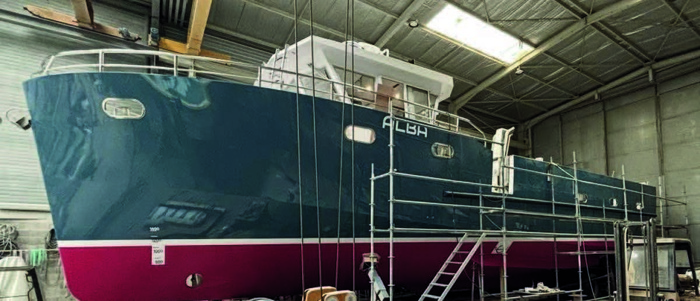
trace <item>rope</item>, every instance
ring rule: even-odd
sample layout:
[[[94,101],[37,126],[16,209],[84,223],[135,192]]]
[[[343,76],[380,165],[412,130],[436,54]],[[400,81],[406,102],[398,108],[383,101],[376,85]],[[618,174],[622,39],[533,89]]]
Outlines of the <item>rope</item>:
[[[342,197],[343,171],[344,141],[345,140],[343,131],[345,126],[345,96],[341,100],[341,116],[340,129],[339,172],[337,214],[337,232],[336,251],[335,274],[335,287],[338,287],[340,252],[341,219]],[[346,86],[347,80],[347,66],[348,42],[347,44],[348,36],[348,26],[349,0],[346,6],[346,15],[345,38],[343,81],[343,95],[347,95],[347,90]],[[333,85],[331,83],[331,89],[333,89]],[[353,137],[354,139],[354,127],[353,129]]]
[[[312,107],[313,129],[314,139],[313,137],[314,151],[314,163],[315,185],[316,208],[317,222],[318,246],[319,283],[320,283],[319,287],[323,287],[322,268],[321,223],[320,204],[319,191],[318,168],[317,134],[316,125],[316,117],[315,78],[316,68],[315,70],[314,39],[314,35],[313,0],[310,0],[310,35],[311,33],[310,42],[311,47],[312,91]]]
[[[301,145],[300,122],[299,95],[299,66],[298,43],[298,37],[297,33],[298,29],[298,12],[297,14],[298,6],[298,0],[294,0],[294,13],[295,17],[294,22],[294,29],[295,45],[295,64],[296,69],[295,73],[296,99],[296,114],[297,136],[298,178],[299,207],[300,225],[300,249],[301,277],[302,291],[305,291],[304,250],[304,241],[303,218],[303,202],[302,179],[301,154]]]
[[[15,241],[18,235],[16,227],[17,226],[5,224],[0,224],[0,246],[3,252],[10,251],[18,249],[17,245]]]
[[[593,285],[590,272],[588,260],[588,256],[586,253],[585,241],[584,239],[581,243],[582,247],[582,250],[584,254],[584,258],[586,269],[587,274],[590,288],[593,296],[593,300],[597,299]],[[581,225],[581,233],[583,233],[583,225]],[[607,249],[607,240],[605,243]],[[606,273],[608,272],[606,267]],[[580,292],[581,295],[584,292]],[[604,227],[606,226],[605,224]],[[606,256],[607,258],[607,253]]]
[[[352,290],[355,291],[356,287],[355,280],[356,282],[356,245],[355,222],[355,152],[354,154],[355,148],[354,131],[353,129],[351,144],[351,191],[352,213],[352,272]],[[354,33],[355,29],[354,16],[354,1],[348,0],[351,4],[351,18],[350,22],[351,26],[351,34],[354,42]],[[351,47],[351,63],[353,82],[354,86],[355,63],[354,58],[354,47]],[[354,126],[354,117],[355,105],[354,101],[351,101],[351,122]]]

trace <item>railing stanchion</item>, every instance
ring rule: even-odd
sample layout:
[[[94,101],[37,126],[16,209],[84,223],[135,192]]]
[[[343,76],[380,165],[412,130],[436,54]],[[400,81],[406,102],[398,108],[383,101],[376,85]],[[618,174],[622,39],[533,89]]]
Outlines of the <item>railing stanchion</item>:
[[[99,50],[98,55],[98,70],[99,72],[103,72],[104,58],[104,54],[103,50]]]
[[[173,75],[176,76],[178,75],[178,57],[177,55],[173,55]]]

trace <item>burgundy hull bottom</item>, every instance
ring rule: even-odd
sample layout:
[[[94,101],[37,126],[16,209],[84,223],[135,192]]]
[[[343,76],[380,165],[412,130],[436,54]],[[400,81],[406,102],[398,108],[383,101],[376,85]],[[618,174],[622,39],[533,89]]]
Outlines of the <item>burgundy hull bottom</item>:
[[[304,268],[302,274],[301,244],[228,244],[210,245],[178,243],[172,244],[166,242],[165,265],[151,265],[152,247],[146,244],[113,246],[97,246],[93,241],[87,246],[80,246],[79,242],[66,242],[60,249],[69,289],[78,300],[190,300],[217,299],[237,297],[271,297],[300,294],[304,287],[320,286],[319,271],[323,277],[323,285],[336,286],[340,289],[353,289],[353,272],[357,289],[368,288],[368,279],[365,273],[358,270],[362,253],[370,252],[370,245],[365,242],[355,244],[354,257],[352,243],[341,243],[338,249],[335,243],[323,243],[320,249],[322,269],[319,269],[319,244],[305,243],[303,247],[304,257]],[[422,292],[454,248],[456,242],[395,242],[394,282],[399,286]],[[521,268],[554,269],[554,244],[550,241],[515,241],[508,248],[507,264],[511,278],[517,271],[527,277]],[[576,251],[576,241],[557,242],[559,269],[578,267],[577,256],[560,253]],[[388,243],[375,244],[375,250],[382,257],[378,269],[385,283],[389,282]],[[484,266],[502,266],[502,255],[493,252],[498,242],[490,241],[484,244]],[[191,288],[186,285],[186,278],[193,273],[202,274],[202,281],[199,287]],[[605,244],[601,241],[585,241],[585,251],[604,250]],[[598,256],[589,256],[588,265],[597,264]],[[478,262],[480,257],[478,251],[472,261]],[[465,244],[463,250],[468,250],[470,245]]]

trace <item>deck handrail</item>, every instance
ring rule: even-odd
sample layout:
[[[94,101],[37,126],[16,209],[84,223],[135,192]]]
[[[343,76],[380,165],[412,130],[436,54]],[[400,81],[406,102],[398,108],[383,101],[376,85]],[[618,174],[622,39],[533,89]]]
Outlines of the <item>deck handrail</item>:
[[[358,102],[366,106],[376,106],[376,96],[382,96],[378,92],[362,87],[341,82],[326,78],[316,77],[287,70],[248,63],[222,59],[152,50],[118,49],[93,49],[89,50],[80,50],[64,51],[48,57],[40,75],[48,75],[54,72],[69,72],[76,69],[89,68],[96,68],[98,72],[105,72],[107,68],[117,68],[143,70],[154,70],[171,71],[173,76],[179,76],[179,72],[187,72],[189,76],[194,77],[198,74],[211,75],[236,79],[253,80],[257,82],[257,86],[269,85],[273,87],[278,84],[282,90],[285,86],[296,88],[296,84],[289,84],[263,79],[262,72],[269,71],[273,76],[277,73],[309,78],[328,83],[330,87],[330,91],[311,91],[314,95],[327,92],[332,100]],[[392,108],[402,113],[410,119],[427,123],[441,129],[450,131],[486,142],[500,144],[488,138],[484,132],[469,119],[461,116],[418,103],[395,97],[390,98],[413,105],[429,112],[428,116],[412,112],[408,112],[402,108]],[[140,64],[106,63],[105,56],[110,54],[125,55],[157,56],[172,60],[172,66],[163,66]],[[232,73],[219,72],[197,69],[194,62],[206,62],[215,63],[231,67],[239,67],[248,68],[252,71],[257,70],[258,75],[255,77]],[[59,66],[54,66],[56,59],[83,55],[97,55],[97,63],[70,64]],[[358,91],[363,91],[371,94],[375,101],[353,96],[349,96],[347,92],[348,88]],[[342,85],[346,90],[342,96],[334,91],[334,85]],[[471,135],[467,132],[460,131],[460,128],[466,129],[470,127],[476,131],[482,136]],[[189,68],[179,66],[184,60],[192,60]],[[438,119],[439,116],[445,116],[447,121]],[[429,120],[428,122],[422,121],[422,117]],[[305,91],[311,89],[299,87]],[[469,127],[460,127],[466,123]]]

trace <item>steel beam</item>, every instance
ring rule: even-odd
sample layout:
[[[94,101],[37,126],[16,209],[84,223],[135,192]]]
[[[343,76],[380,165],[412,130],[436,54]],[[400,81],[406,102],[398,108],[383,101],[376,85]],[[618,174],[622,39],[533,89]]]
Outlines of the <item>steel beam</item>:
[[[591,26],[598,32],[633,57],[638,61],[643,64],[646,62],[651,61],[651,58],[638,46],[608,26],[602,23]],[[572,5],[583,15],[579,15],[575,10],[568,6],[561,0],[553,0],[572,15],[579,19],[583,19],[589,16],[588,12],[576,3],[572,2]],[[629,46],[632,50],[629,49],[620,43],[618,40],[622,41]],[[603,29],[607,30],[608,32],[601,30]],[[596,26],[602,27],[600,29]]]
[[[643,1],[641,0],[621,0],[614,4],[608,6],[597,12],[590,15],[586,18],[579,21],[571,25],[552,37],[545,41],[532,51],[519,60],[498,72],[482,82],[478,85],[457,99],[450,107],[450,111],[455,112],[460,107],[468,102],[479,93],[492,85],[515,70],[519,66],[548,50],[582,30],[589,25],[600,21],[608,17],[619,13]]]
[[[684,15],[667,0],[659,0],[667,7],[676,15],[678,19],[684,23],[695,35],[698,38],[700,38],[700,30],[699,30],[692,25],[690,20]]]
[[[529,78],[535,81],[544,86],[547,86],[553,89],[568,95],[572,97],[576,96],[576,94],[572,92],[566,90],[557,86],[553,85],[554,80],[548,82],[526,73],[524,73],[521,75]],[[565,72],[564,76],[565,75],[570,73],[573,71],[569,70],[571,71]],[[558,80],[561,76],[557,78]]]
[[[472,106],[466,105],[468,106],[464,106],[464,108],[470,110],[495,118],[505,121],[511,122],[517,124],[521,123],[518,120],[498,114],[496,114],[487,110],[482,109]]]
[[[264,4],[260,3],[255,0],[239,0],[241,1],[267,11],[292,20],[296,18],[293,13],[289,12]],[[314,28],[336,36],[341,38],[345,38],[345,33],[339,31],[317,23],[314,23]],[[302,18],[298,18],[298,22],[303,24],[310,25],[310,21],[306,19]]]
[[[402,26],[406,26],[406,22],[417,12],[426,1],[427,0],[413,0],[413,1],[392,24],[380,37],[375,43],[375,46],[381,48],[385,46],[388,42],[398,31]]]
[[[186,54],[197,55],[200,53],[205,30],[211,7],[212,0],[193,0],[187,40],[186,47]]]
[[[207,31],[211,30],[211,31],[248,41],[261,46],[264,46],[271,49],[270,51],[273,52],[277,49],[284,46],[277,45],[277,44],[266,41],[247,35],[224,28],[219,26],[208,24],[207,27]]]
[[[626,75],[621,77],[614,81],[587,93],[578,98],[557,107],[528,121],[525,125],[530,128],[547,118],[553,115],[557,114],[593,97],[597,94],[607,91],[642,76],[647,76],[649,70],[655,70],[667,68],[679,64],[687,62],[694,59],[700,58],[700,49],[681,55],[676,56],[641,68]]]
[[[161,0],[151,0],[151,12],[149,26],[148,41],[148,45],[157,47],[160,36],[160,24]]]
[[[569,64],[568,67],[575,68],[585,67],[592,68],[603,67],[610,68],[622,66],[638,66],[638,64]],[[531,69],[557,69],[563,67],[559,64],[555,64],[547,65],[544,64],[540,65],[524,65],[520,68],[524,70]]]
[[[555,61],[561,65],[561,66],[569,69],[582,75],[592,81],[597,83],[598,84],[603,86],[604,82],[596,77],[580,69],[581,65],[572,65],[567,63],[567,62],[560,58],[556,56],[546,52],[545,51],[544,55]],[[525,68],[522,65],[521,68]]]

